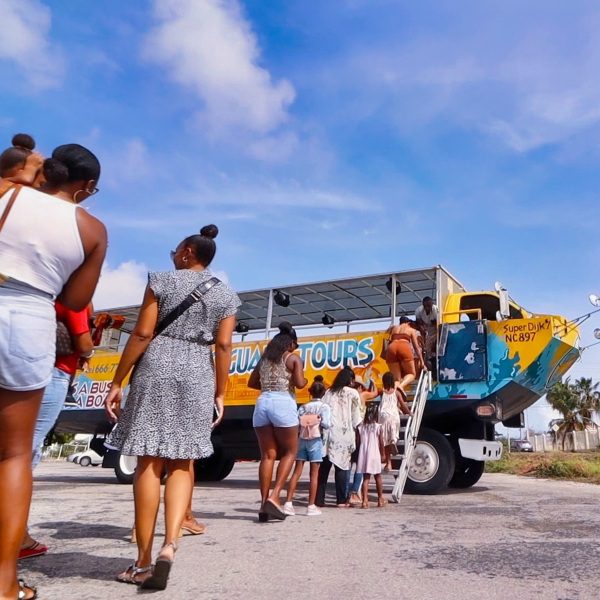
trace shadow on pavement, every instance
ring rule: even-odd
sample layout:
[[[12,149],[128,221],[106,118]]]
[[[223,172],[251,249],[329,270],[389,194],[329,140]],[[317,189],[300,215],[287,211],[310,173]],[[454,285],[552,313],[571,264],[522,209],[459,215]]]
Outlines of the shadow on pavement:
[[[116,575],[127,567],[127,559],[106,557],[93,555],[82,552],[73,552],[57,553],[53,552],[21,565],[21,570],[28,574],[39,573],[51,579],[65,578],[70,579],[78,577],[88,579],[107,581],[114,581]]]
[[[115,539],[122,540],[131,536],[131,528],[128,528],[105,524],[83,524],[80,522],[61,521],[57,522],[47,522],[37,523],[36,527],[42,529],[53,529],[57,530],[49,537],[56,539],[105,539]]]

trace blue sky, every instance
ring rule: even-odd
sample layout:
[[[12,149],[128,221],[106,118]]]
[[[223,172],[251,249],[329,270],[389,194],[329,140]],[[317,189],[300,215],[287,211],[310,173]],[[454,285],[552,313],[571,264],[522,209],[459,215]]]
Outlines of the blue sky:
[[[481,2],[354,0],[334,2],[295,1],[169,0],[128,3],[112,0],[90,3],[37,0],[0,0],[4,24],[0,48],[0,134],[6,145],[16,130],[34,134],[43,153],[65,142],[81,142],[98,154],[103,166],[101,193],[90,202],[90,209],[108,224],[111,250],[97,301],[115,305],[137,302],[147,269],[169,269],[168,253],[181,238],[214,221],[221,229],[216,269],[226,272],[237,290],[443,263],[470,289],[485,289],[499,279],[529,309],[577,316],[588,309],[587,294],[600,291],[598,260],[600,157],[600,49],[600,7],[594,2]],[[598,377],[600,355],[592,350],[572,374]],[[584,342],[590,342],[591,325],[584,329]]]

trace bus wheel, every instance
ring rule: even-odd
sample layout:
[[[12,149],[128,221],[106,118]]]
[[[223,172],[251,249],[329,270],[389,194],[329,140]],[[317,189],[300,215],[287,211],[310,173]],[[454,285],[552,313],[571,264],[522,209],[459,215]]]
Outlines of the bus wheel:
[[[133,456],[120,455],[114,468],[115,474],[120,484],[132,484],[133,482],[135,471],[137,464],[137,457]]]
[[[412,494],[434,494],[446,488],[455,470],[455,456],[451,444],[445,436],[434,430],[426,428],[422,428],[418,436],[418,440],[414,449],[406,483],[405,491]]]
[[[449,487],[461,489],[469,488],[477,483],[481,477],[485,469],[485,462],[461,457],[456,457],[456,465],[454,473],[449,483]]]
[[[221,447],[216,446],[214,454],[208,458],[199,460],[195,462],[195,475],[196,481],[220,481],[226,478],[231,472],[235,464],[235,460],[226,454]]]

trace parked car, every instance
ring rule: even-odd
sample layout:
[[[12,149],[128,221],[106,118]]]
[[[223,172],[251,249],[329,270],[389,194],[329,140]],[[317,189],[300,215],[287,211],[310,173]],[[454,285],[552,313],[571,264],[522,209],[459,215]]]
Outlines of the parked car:
[[[76,452],[78,453],[74,453],[70,454],[66,457],[66,461],[69,462],[77,463],[77,462],[79,458],[82,453],[80,452]]]
[[[103,457],[101,456],[93,450],[90,449],[81,453],[77,460],[78,465],[86,467],[91,465],[93,466],[97,466],[103,463]]]
[[[510,447],[511,451],[520,452],[533,452],[533,446],[529,440],[511,440]]]

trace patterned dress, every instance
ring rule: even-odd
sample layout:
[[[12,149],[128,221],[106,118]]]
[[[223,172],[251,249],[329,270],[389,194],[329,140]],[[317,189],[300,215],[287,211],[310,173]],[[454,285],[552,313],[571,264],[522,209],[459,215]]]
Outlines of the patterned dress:
[[[395,392],[389,393],[384,391],[382,395],[379,411],[379,421],[383,427],[383,432],[384,446],[396,444],[399,438],[400,429],[401,423],[397,397]]]
[[[350,387],[345,387],[337,392],[327,391],[321,400],[331,408],[331,427],[325,431],[325,452],[331,462],[342,470],[349,470],[351,466],[351,456],[356,447],[355,429],[362,420],[360,409],[361,401],[358,391]]]
[[[124,455],[161,457],[171,459],[196,459],[208,457],[213,453],[211,434],[215,388],[215,379],[212,346],[220,321],[236,314],[240,302],[236,294],[222,281],[208,291],[182,315],[152,341],[134,369],[126,402],[122,415],[107,441],[108,446],[118,448]],[[172,272],[149,273],[149,285],[158,300],[159,321],[182,302],[195,288],[213,276],[210,271],[177,270]]]

